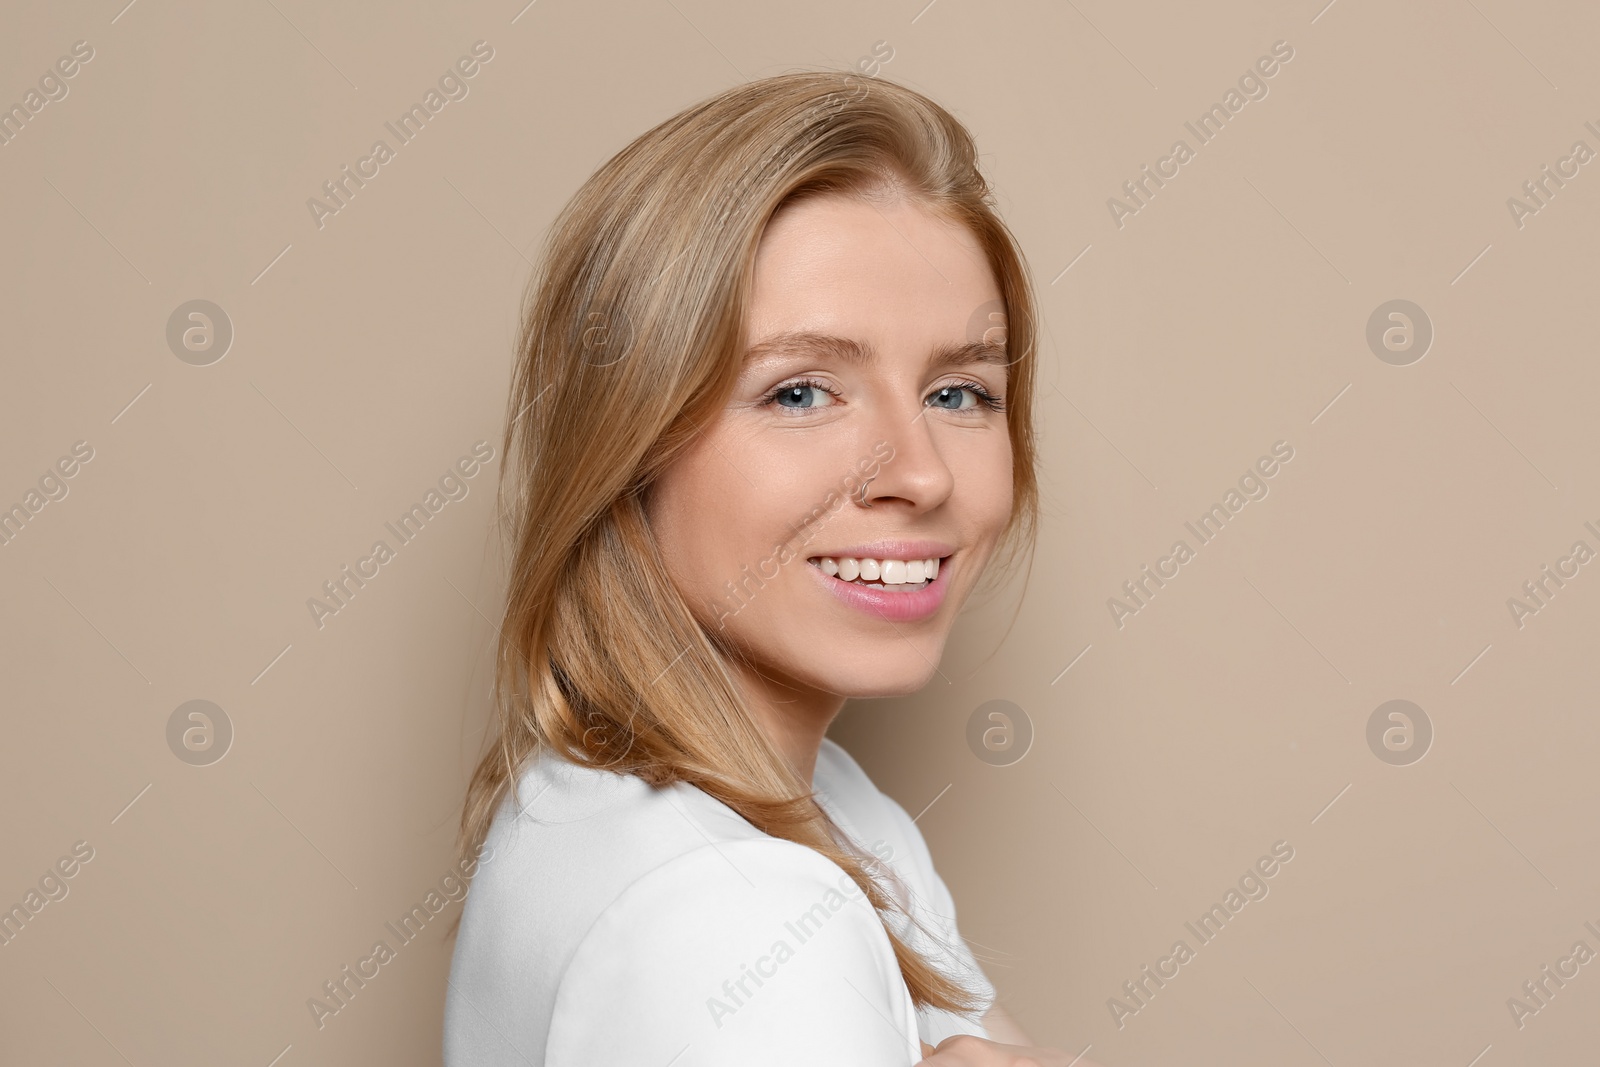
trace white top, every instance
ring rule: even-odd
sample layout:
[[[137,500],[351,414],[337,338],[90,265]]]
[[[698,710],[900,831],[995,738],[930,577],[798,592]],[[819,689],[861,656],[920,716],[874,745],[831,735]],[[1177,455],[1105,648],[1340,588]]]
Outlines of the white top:
[[[806,846],[769,836],[699,789],[681,782],[657,790],[639,778],[578,765],[543,750],[532,758],[495,816],[463,911],[449,979],[443,1041],[445,1067],[802,1067],[908,1067],[921,1058],[920,1040],[934,1044],[959,1032],[988,1037],[979,1020],[995,993],[956,929],[954,904],[919,831],[902,807],[880,791],[843,747],[824,739],[812,783],[823,806],[853,841],[887,861],[874,877],[904,902],[928,933],[897,929],[948,975],[979,994],[982,1002],[975,1018],[915,1009],[881,921],[843,869]]]

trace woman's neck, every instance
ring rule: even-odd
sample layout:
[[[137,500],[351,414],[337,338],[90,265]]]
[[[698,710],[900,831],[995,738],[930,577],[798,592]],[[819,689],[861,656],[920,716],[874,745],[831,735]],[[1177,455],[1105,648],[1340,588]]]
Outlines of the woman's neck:
[[[747,667],[742,667],[739,672],[749,706],[757,722],[805,783],[810,784],[814,776],[817,757],[828,727],[842,708],[845,698],[840,695],[785,683]]]

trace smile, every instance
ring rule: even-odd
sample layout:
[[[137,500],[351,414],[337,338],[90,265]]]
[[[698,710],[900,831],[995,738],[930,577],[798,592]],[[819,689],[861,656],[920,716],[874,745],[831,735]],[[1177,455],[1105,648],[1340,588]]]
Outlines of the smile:
[[[938,577],[940,558],[913,559],[834,557],[812,557],[808,562],[820,568],[823,573],[840,580],[871,588],[907,592],[925,588]]]
[[[919,622],[937,614],[949,588],[949,556],[909,559],[818,556],[807,560],[826,589],[846,605],[879,619],[891,622]]]

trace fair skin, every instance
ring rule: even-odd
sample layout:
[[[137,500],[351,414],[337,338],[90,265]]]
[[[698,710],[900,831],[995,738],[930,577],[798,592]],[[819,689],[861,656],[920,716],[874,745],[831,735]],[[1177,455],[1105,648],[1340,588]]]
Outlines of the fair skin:
[[[771,220],[758,247],[746,348],[784,334],[807,333],[854,340],[870,358],[853,361],[833,347],[760,348],[747,359],[728,405],[654,485],[646,510],[676,584],[708,629],[723,631],[745,659],[734,668],[753,715],[804,781],[811,780],[824,733],[847,699],[898,696],[920,691],[934,676],[951,628],[994,550],[1012,509],[1012,454],[1005,413],[984,402],[983,392],[1003,404],[1008,390],[1004,348],[956,365],[936,358],[937,349],[968,343],[972,312],[1002,295],[981,247],[972,233],[912,202],[872,203],[831,195],[789,204]],[[872,605],[846,601],[827,583],[838,582],[807,560],[885,541],[921,543],[880,557],[937,556],[945,596],[924,618],[891,618]],[[924,1044],[925,1067],[1067,1067],[1066,1053],[1036,1047],[997,1005],[982,1020],[995,1039],[950,1038],[934,1050]],[[806,539],[792,534],[814,507],[854,489],[862,461],[872,463],[863,509],[852,496],[817,522]],[[767,564],[754,591],[731,597],[725,584],[753,571],[785,540],[794,545],[792,559]],[[881,464],[873,447],[884,442],[894,450]]]

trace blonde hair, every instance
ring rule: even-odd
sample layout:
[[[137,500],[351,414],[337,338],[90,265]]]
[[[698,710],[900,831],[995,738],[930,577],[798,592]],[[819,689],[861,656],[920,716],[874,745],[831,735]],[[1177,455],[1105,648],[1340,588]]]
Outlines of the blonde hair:
[[[574,761],[639,776],[652,784],[685,781],[720,801],[765,834],[811,847],[847,871],[880,914],[915,1004],[970,1013],[976,998],[907,945],[886,917],[897,906],[866,871],[875,861],[839,833],[810,790],[749,714],[731,666],[739,653],[708,632],[675,588],[646,520],[644,502],[653,481],[725,404],[740,371],[756,249],[767,221],[781,205],[818,194],[910,201],[969,228],[985,251],[1003,297],[1008,354],[1007,417],[1013,460],[1013,507],[996,556],[1032,543],[1038,512],[1033,423],[1034,305],[1029,276],[1014,239],[996,213],[969,134],[953,116],[921,94],[891,82],[824,71],[788,73],[737,86],[679,113],[633,141],[590,177],[556,219],[529,287],[510,396],[500,487],[501,527],[510,547],[509,588],[494,677],[499,733],[470,780],[461,825],[461,856],[474,855],[528,755],[544,746]]]

